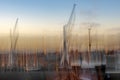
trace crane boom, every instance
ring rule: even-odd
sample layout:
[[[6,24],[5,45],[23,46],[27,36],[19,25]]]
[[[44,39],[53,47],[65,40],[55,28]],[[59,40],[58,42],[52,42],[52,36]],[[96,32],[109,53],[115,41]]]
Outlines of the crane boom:
[[[70,17],[66,25],[66,31],[68,34],[66,35],[70,34],[71,31],[74,25],[75,19],[75,12],[76,4],[74,4],[73,7]]]
[[[15,24],[13,31],[13,33],[15,33],[17,28],[18,20],[18,19],[17,17]]]
[[[17,31],[18,17],[16,20],[15,26],[13,32],[13,36],[14,42],[13,47],[14,51],[16,49],[16,45],[19,37],[19,35]]]

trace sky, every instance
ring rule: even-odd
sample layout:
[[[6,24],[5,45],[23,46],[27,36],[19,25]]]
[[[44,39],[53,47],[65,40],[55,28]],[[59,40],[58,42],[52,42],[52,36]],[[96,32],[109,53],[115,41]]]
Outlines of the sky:
[[[34,36],[38,35],[39,36],[43,35],[58,36],[62,35],[63,26],[67,23],[71,13],[72,8],[74,3],[77,4],[75,14],[76,12],[76,17],[74,29],[73,28],[74,33],[78,35],[83,34],[87,34],[87,32],[88,26],[82,24],[85,23],[95,23],[100,25],[93,27],[93,33],[95,33],[97,32],[103,35],[104,34],[119,33],[120,29],[120,15],[119,17],[120,11],[120,1],[118,0],[0,0],[0,36],[8,35],[9,37],[10,29],[13,29],[16,19],[19,18],[18,23],[18,27],[19,35],[25,36],[24,35],[30,36]]]
[[[19,32],[21,35],[24,34],[29,34],[27,35],[36,34],[40,35],[43,34],[59,34],[62,30],[63,25],[65,25],[66,24],[68,20],[74,3],[78,4],[77,5],[76,10],[76,27],[81,27],[81,30],[83,25],[80,24],[88,22],[94,22],[100,24],[100,27],[105,27],[103,28],[109,27],[110,29],[112,28],[116,28],[117,26],[117,30],[118,30],[120,18],[119,13],[120,15],[120,1],[118,0],[0,0],[0,33],[9,33],[11,27],[12,28],[13,28],[15,23],[16,18],[19,18],[18,24]]]

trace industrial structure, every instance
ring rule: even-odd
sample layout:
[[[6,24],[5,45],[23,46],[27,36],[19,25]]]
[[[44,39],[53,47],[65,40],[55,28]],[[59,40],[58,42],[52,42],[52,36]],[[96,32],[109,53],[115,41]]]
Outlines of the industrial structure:
[[[14,30],[10,30],[10,36],[11,44],[9,58],[9,62],[8,60],[9,64],[9,67],[12,68],[15,66],[15,60],[16,60],[15,56],[15,52],[17,43],[19,36],[18,30],[17,27],[18,22],[18,18],[17,17],[14,28],[12,29]]]
[[[63,50],[62,57],[60,65],[60,67],[66,67],[67,68],[71,66],[69,56],[69,55],[70,41],[72,29],[74,27],[75,17],[75,12],[76,4],[74,4],[73,7],[69,20],[65,26],[64,24],[63,31]]]

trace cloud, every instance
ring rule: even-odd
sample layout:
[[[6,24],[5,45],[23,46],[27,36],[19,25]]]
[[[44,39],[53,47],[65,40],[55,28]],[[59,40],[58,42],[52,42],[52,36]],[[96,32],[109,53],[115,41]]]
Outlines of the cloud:
[[[95,11],[91,10],[83,10],[85,11],[80,11],[81,18],[82,17],[85,19],[90,19],[88,20],[94,19],[92,20],[96,19],[97,15],[96,15]]]
[[[111,27],[113,28],[109,28],[108,31],[113,32],[120,32],[120,27]]]

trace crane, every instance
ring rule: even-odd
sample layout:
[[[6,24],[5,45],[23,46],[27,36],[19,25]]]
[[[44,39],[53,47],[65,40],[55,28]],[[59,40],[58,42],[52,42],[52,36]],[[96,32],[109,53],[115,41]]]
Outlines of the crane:
[[[61,67],[69,67],[70,65],[69,55],[68,52],[69,52],[70,40],[72,29],[74,25],[75,19],[75,12],[76,4],[74,4],[73,7],[70,17],[66,25],[63,26],[63,49],[62,58],[60,64]]]
[[[16,48],[17,43],[19,36],[19,34],[17,30],[18,19],[17,17],[14,28],[13,27],[13,32],[10,28],[10,35],[11,45],[9,58],[10,63],[9,61],[9,66],[12,67],[14,66],[14,62],[15,60],[13,59],[16,59],[12,56],[14,56],[14,52]]]

